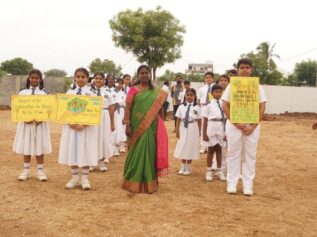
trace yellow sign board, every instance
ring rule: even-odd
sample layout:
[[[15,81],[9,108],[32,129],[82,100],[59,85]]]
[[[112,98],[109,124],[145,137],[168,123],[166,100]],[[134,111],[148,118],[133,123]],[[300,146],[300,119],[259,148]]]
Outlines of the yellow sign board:
[[[57,106],[56,117],[55,122],[62,123],[76,124],[87,125],[100,125],[101,118],[102,104],[102,96],[85,96],[79,95],[61,94],[57,94]]]
[[[34,120],[37,121],[47,121],[54,120],[55,116],[56,96],[54,95],[12,95],[11,100],[11,120],[14,122],[29,122]]]
[[[231,77],[230,80],[230,121],[233,123],[247,123],[251,124],[255,123],[259,123],[259,77]]]

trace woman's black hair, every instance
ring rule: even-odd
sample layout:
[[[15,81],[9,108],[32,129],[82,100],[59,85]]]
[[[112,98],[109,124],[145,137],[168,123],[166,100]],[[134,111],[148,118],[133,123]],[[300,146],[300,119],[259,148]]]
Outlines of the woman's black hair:
[[[80,67],[82,68],[77,68],[74,73],[74,76],[73,85],[71,89],[73,90],[76,89],[76,83],[75,81],[76,75],[79,71],[80,72],[84,73],[87,77],[89,81],[89,72],[86,68]]]
[[[146,65],[142,64],[144,65],[140,65],[137,70],[137,74],[139,74],[139,72],[143,69],[144,69],[148,70],[149,74],[151,72],[150,68]],[[150,90],[154,89],[154,85],[152,83],[151,78],[149,78],[148,85]],[[137,85],[140,84],[140,80],[138,78],[138,81],[133,85]]]
[[[43,90],[44,86],[43,75],[40,70],[36,69],[32,69],[29,73],[26,81],[26,88],[29,89],[30,89],[30,76],[33,74],[35,74],[40,78],[39,87],[40,90]]]
[[[187,105],[186,100],[186,96],[188,92],[192,92],[190,93],[194,94],[195,97],[193,105],[194,106],[198,105],[197,104],[197,97],[196,90],[194,88],[190,88],[186,90],[184,100],[184,105]]]

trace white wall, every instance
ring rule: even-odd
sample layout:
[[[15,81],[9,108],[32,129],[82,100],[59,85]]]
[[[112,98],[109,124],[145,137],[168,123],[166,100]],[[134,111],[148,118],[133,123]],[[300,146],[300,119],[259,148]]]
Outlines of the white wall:
[[[271,86],[265,85],[263,86],[268,102],[267,101],[266,114],[276,114],[288,112],[310,112],[317,113],[317,87],[300,87],[278,86]],[[204,84],[197,82],[191,82],[191,87],[197,90]]]

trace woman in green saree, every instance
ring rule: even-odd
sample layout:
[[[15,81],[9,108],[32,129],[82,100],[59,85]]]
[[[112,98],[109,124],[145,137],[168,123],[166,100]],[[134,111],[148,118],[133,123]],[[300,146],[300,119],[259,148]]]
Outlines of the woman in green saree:
[[[135,193],[142,193],[140,192],[152,193],[156,191],[158,187],[158,176],[166,175],[168,166],[167,135],[162,117],[162,107],[167,97],[167,92],[154,87],[151,82],[150,75],[150,69],[145,65],[141,65],[137,71],[139,80],[135,86],[130,88],[126,101],[125,116],[123,121],[126,126],[126,133],[129,139],[128,144],[129,151],[124,168],[124,180],[122,188]]]

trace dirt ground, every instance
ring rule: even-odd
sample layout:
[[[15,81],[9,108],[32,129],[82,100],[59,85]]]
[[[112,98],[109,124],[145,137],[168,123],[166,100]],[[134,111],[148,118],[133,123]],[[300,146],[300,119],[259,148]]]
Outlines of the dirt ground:
[[[125,155],[112,159],[107,173],[94,172],[90,176],[92,191],[66,190],[64,186],[71,176],[68,168],[57,163],[61,129],[60,124],[51,124],[51,133],[53,153],[46,157],[46,170],[49,178],[47,182],[36,181],[36,164],[32,158],[32,178],[25,182],[18,181],[17,176],[22,170],[22,158],[11,151],[15,132],[16,124],[10,122],[10,111],[0,111],[0,189],[0,236],[10,237],[15,236],[317,236],[317,132],[310,129],[317,116],[299,116],[292,115],[274,116],[263,122],[258,150],[254,196],[250,197],[242,196],[240,183],[238,195],[226,195],[226,184],[217,180],[209,183],[204,182],[206,155],[201,155],[201,159],[193,164],[193,174],[188,177],[176,175],[180,163],[173,156],[176,139],[172,132],[173,121],[167,122],[170,139],[170,175],[160,180],[159,192],[153,194],[131,194],[121,189],[123,167]]]

